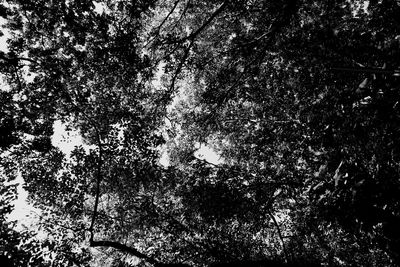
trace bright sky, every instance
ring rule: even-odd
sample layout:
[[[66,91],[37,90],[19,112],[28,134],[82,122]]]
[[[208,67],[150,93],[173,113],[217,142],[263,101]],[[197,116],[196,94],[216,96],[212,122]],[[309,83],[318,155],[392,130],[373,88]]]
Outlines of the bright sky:
[[[4,52],[8,52],[7,44],[6,42],[8,38],[9,34],[3,30],[1,30],[1,25],[2,25],[6,22],[5,19],[4,19],[0,17],[0,29],[4,35],[0,37],[0,51]],[[0,90],[6,90],[7,88],[7,86],[3,83],[2,78],[1,76],[0,78]]]
[[[204,160],[210,163],[217,165],[217,164],[221,164],[223,161],[219,155],[211,148],[203,144],[201,144],[199,148],[194,154],[195,157],[199,159]]]
[[[14,220],[19,220],[23,221],[32,209],[32,207],[28,206],[26,202],[27,195],[27,191],[23,190],[22,185],[23,181],[21,176],[18,176],[15,182],[19,184],[17,189],[18,195],[19,196],[17,202],[16,200],[14,204],[15,206],[14,211],[10,214],[9,219]],[[8,32],[7,32],[3,30],[2,31],[4,35],[0,37],[0,51],[4,52],[8,52],[7,44],[6,42],[9,36]],[[0,90],[6,90],[6,85],[2,83],[4,82],[0,79]],[[0,17],[0,28],[6,21],[6,20]]]
[[[65,125],[63,125],[61,121],[55,121],[54,125],[53,126],[54,132],[52,138],[52,142],[53,146],[57,147],[64,153],[65,153],[67,158],[69,158],[71,152],[75,147],[80,145],[84,147],[86,149],[84,150],[89,149],[89,146],[85,145],[82,138],[79,133],[79,132],[75,130],[71,130],[67,131]]]
[[[6,52],[8,51],[6,41],[7,40],[9,35],[7,31],[2,30],[2,31],[4,35],[0,37],[0,51]],[[0,28],[1,26],[1,25],[5,24],[6,20],[0,17]]]
[[[10,215],[8,217],[9,220],[16,220],[21,225],[28,225],[32,223],[33,221],[33,216],[31,216],[32,211],[33,212],[37,212],[37,210],[32,206],[28,204],[27,199],[28,193],[24,190],[22,186],[24,182],[21,176],[19,175],[15,182],[19,184],[18,185],[17,190],[18,198],[14,203],[14,209]]]

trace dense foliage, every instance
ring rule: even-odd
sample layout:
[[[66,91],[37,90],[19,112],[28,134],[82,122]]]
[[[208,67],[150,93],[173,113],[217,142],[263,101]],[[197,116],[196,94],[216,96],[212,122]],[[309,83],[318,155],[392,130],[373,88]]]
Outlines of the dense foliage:
[[[1,154],[0,201],[0,253],[16,266],[179,266],[185,264],[196,266],[394,266],[400,265],[400,108],[400,69],[400,3],[394,0],[372,1],[349,0],[329,1],[280,0],[276,1],[112,0],[9,0],[0,3],[0,16],[6,20],[3,31],[10,35],[7,51],[0,52],[0,69],[5,86],[0,92],[0,150]],[[22,176],[31,203],[41,211],[36,233],[16,228],[6,220],[16,196],[14,180]],[[62,123],[67,131],[78,131],[83,141],[68,154],[53,141],[54,125]],[[220,156],[219,162],[213,163],[198,155],[199,147],[208,147]]]

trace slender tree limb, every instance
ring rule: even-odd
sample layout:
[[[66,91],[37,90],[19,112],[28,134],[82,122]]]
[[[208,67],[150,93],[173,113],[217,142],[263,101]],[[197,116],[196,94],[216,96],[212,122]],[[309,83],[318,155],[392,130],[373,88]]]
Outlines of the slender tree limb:
[[[146,47],[154,41],[158,36],[161,29],[171,15],[175,10],[181,0],[176,0],[174,4],[170,11],[169,12],[163,20],[155,30],[156,35],[151,38],[147,42],[144,46],[145,47]]]
[[[188,57],[189,57],[190,51],[193,45],[193,42],[191,41],[186,49],[183,57],[180,61],[178,66],[172,78],[170,86],[168,92],[171,93],[172,93],[175,87],[176,81],[183,68],[184,64],[185,64]]]
[[[11,56],[11,57],[5,53],[0,51],[0,59],[5,61],[13,65],[15,65],[19,62],[17,61],[27,61],[36,64],[40,65],[40,62],[37,61],[33,59],[24,57]]]
[[[268,214],[271,218],[272,219],[275,226],[277,230],[278,236],[281,242],[282,250],[285,257],[285,261],[288,262],[289,262],[289,258],[284,241],[284,237],[283,236],[279,225],[276,219],[270,210],[267,211]]]
[[[182,12],[179,18],[177,19],[172,28],[171,31],[172,32],[176,29],[180,21],[182,20],[186,13],[189,8],[191,0],[188,0],[183,11]],[[161,44],[169,44],[165,42],[164,42]],[[178,41],[179,42],[174,42],[176,43],[180,42]]]
[[[171,80],[170,86],[166,92],[167,95],[163,97],[156,107],[153,113],[153,114],[157,115],[160,107],[160,105],[165,105],[165,100],[169,100],[169,98],[168,97],[172,95],[175,88],[176,83],[178,79],[179,74],[182,72],[183,67],[186,62],[186,61],[189,56],[191,48],[195,42],[191,41],[190,41],[189,45],[186,48],[184,54],[177,67]],[[177,45],[176,49],[181,45]]]
[[[183,11],[182,12],[180,16],[176,22],[173,28],[173,30],[177,27],[177,23],[179,23],[183,18],[186,14],[186,13],[189,8],[191,0],[188,0]]]
[[[224,1],[213,13],[199,28],[188,36],[187,35],[186,39],[195,39],[206,27],[225,9],[229,2],[230,1]]]
[[[156,31],[158,33],[171,15],[175,10],[181,0],[176,0],[178,1],[175,1],[174,5],[167,15],[160,24],[157,28]]]
[[[96,181],[96,190],[95,201],[93,211],[92,218],[89,230],[90,234],[90,243],[92,243],[94,238],[94,228],[97,215],[98,208],[100,195],[100,185],[102,176],[101,175],[102,155],[102,150],[101,137],[99,131],[97,131],[97,135],[99,151],[98,162],[97,166]]]
[[[118,242],[104,240],[98,241],[91,240],[90,242],[90,246],[93,247],[110,247],[129,254],[136,257],[144,260],[151,264],[156,265],[161,263],[157,261],[157,260],[142,253],[136,249]]]
[[[188,35],[184,37],[173,42],[162,43],[164,44],[168,44],[179,43],[181,44],[188,40],[194,41],[199,34],[207,27],[211,24],[211,23],[219,14],[223,12],[223,11],[227,6],[229,2],[230,1],[224,1],[211,15],[199,28]]]
[[[40,65],[40,62],[37,61],[29,58],[22,57],[18,57],[15,59],[23,61],[28,61],[32,63]]]

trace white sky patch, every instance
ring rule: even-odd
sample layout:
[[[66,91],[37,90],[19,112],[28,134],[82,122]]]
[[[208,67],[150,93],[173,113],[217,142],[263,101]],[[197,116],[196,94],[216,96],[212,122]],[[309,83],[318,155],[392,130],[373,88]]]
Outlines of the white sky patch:
[[[193,96],[191,90],[185,90],[191,87],[192,80],[189,73],[187,73],[186,77],[183,81],[179,81],[180,86],[178,86],[179,90],[178,91],[171,102],[167,107],[167,115],[172,112],[176,107],[178,105],[184,102],[188,103],[191,107],[201,112],[200,107],[193,107],[192,100]],[[220,164],[224,162],[220,155],[217,154],[216,151],[206,144],[204,143],[196,143],[194,146],[195,149],[194,156],[199,159],[215,165]],[[166,131],[170,130],[176,133],[175,139],[178,143],[184,133],[181,128],[180,123],[176,121],[172,121],[167,117],[164,121],[165,132]],[[163,61],[158,66],[155,78],[152,82],[152,85],[156,88],[161,88],[162,86],[165,64]],[[169,155],[165,148],[161,150],[160,164],[167,168],[170,164],[170,160]]]
[[[22,176],[18,175],[14,183],[18,183],[17,190],[17,192],[18,198],[13,202],[14,206],[14,210],[9,214],[8,219],[10,221],[17,221],[17,228],[22,226],[23,225],[29,226],[30,225],[34,222],[33,218],[36,216],[32,213],[36,213],[39,211],[38,210],[28,203],[27,199],[28,195],[28,193],[23,187],[24,182]]]
[[[352,13],[354,17],[359,17],[357,16],[361,13],[369,14],[369,9],[368,11],[369,5],[369,0],[361,1],[356,1],[348,0],[353,10]]]
[[[35,223],[37,219],[35,214],[40,214],[40,210],[36,209],[31,205],[27,202],[28,193],[23,187],[24,181],[21,175],[18,175],[15,183],[18,184],[17,188],[17,192],[18,198],[13,202],[14,206],[14,209],[8,217],[8,221],[17,221],[17,229],[23,225],[29,227]],[[52,137],[52,144],[66,154],[67,159],[69,158],[72,150],[77,146],[82,145],[85,150],[89,150],[90,146],[84,144],[83,140],[78,131],[74,130],[66,131],[65,125],[60,121],[55,121],[54,126],[54,133]]]
[[[0,29],[1,31],[4,35],[0,37],[0,51],[5,53],[9,52],[9,50],[7,44],[7,39],[9,39],[10,35],[8,31],[7,31],[1,26],[4,25],[6,22],[6,20],[2,18],[0,18]],[[4,76],[3,78],[1,74],[0,79],[0,91],[5,91],[9,90],[9,86],[3,81]],[[1,65],[1,60],[0,63]]]
[[[34,221],[33,218],[34,217],[33,213],[38,211],[33,206],[28,203],[27,199],[28,193],[23,187],[24,181],[21,175],[18,175],[14,183],[18,184],[17,189],[17,194],[18,198],[13,202],[14,208],[12,212],[8,215],[7,219],[10,221],[17,221],[17,229],[24,225],[30,226]],[[5,53],[9,52],[7,41],[10,37],[10,32],[2,27],[6,22],[5,18],[0,18],[0,29],[3,34],[0,38],[0,51]],[[10,89],[8,84],[4,83],[3,77],[0,76],[0,91],[7,91]]]
[[[9,85],[5,83],[3,79],[4,77],[3,78],[0,74],[0,91],[9,91],[10,89]]]
[[[76,44],[74,47],[74,49],[78,50],[76,51],[82,52],[87,51],[87,47],[79,44]]]
[[[156,90],[160,90],[162,87],[162,78],[164,74],[164,70],[166,63],[164,62],[160,62],[158,65],[156,73],[154,78],[152,82],[151,82],[154,87]]]
[[[168,153],[164,150],[161,154],[159,161],[159,162],[162,166],[166,167],[170,166],[170,159]]]
[[[199,159],[204,160],[210,163],[217,165],[223,163],[223,161],[219,155],[211,148],[206,145],[202,144],[200,144],[198,149],[194,154],[195,157]]]
[[[93,3],[95,7],[94,11],[99,14],[107,13],[107,8],[105,4],[104,3],[100,3],[95,1],[93,1]]]
[[[13,204],[14,204],[14,209],[10,215],[8,216],[8,220],[13,220],[18,221],[18,226],[24,225],[28,226],[35,222],[34,217],[35,217],[34,213],[40,213],[40,211],[29,204],[27,200],[28,192],[23,189],[24,180],[19,174],[15,182],[18,183],[17,192],[18,197]],[[69,158],[71,151],[77,146],[82,145],[86,151],[91,147],[84,144],[83,140],[78,131],[73,130],[67,131],[65,125],[60,121],[55,121],[54,126],[53,124],[54,132],[52,139],[52,144],[60,149],[64,154],[65,152],[67,158]]]
[[[7,44],[7,39],[9,39],[10,35],[8,31],[3,28],[3,26],[6,22],[7,21],[3,18],[0,18],[0,27],[1,31],[4,35],[0,37],[0,51],[4,52],[8,52],[9,50]]]
[[[52,145],[58,148],[64,153],[65,153],[67,158],[69,158],[71,151],[77,146],[82,146],[87,152],[90,148],[90,146],[84,144],[83,140],[81,136],[77,130],[71,130],[67,131],[65,126],[61,121],[57,120],[58,121],[55,121],[53,126],[54,132],[53,136],[52,137]]]

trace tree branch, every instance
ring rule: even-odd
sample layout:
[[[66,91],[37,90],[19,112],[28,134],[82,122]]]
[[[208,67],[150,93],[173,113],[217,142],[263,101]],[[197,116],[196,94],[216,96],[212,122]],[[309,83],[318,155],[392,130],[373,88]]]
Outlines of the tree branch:
[[[182,12],[180,16],[176,22],[173,28],[174,31],[177,26],[177,22],[178,24],[183,18],[186,14],[186,13],[189,8],[191,0],[188,0],[183,11]]]
[[[163,43],[164,44],[168,44],[179,43],[181,44],[188,40],[194,41],[194,40],[210,23],[225,9],[229,2],[230,1],[224,1],[211,15],[199,28],[188,35],[180,39],[173,42]]]
[[[272,219],[275,226],[277,230],[278,235],[281,242],[283,254],[284,254],[286,262],[290,261],[289,260],[289,258],[284,241],[284,239],[279,225],[276,219],[270,210],[267,211],[268,214]]]
[[[97,131],[97,135],[99,151],[96,180],[96,188],[95,203],[94,205],[92,218],[89,230],[90,234],[90,243],[92,243],[94,238],[94,228],[97,215],[97,212],[99,203],[100,191],[101,175],[102,155],[102,148],[101,139],[99,131]]]
[[[227,5],[229,1],[224,1],[213,13],[199,28],[188,36],[187,35],[186,40],[189,39],[193,40],[194,39],[218,16],[225,8]]]
[[[6,61],[10,64],[15,65],[19,62],[17,61],[28,61],[35,64],[40,65],[40,62],[36,61],[36,60],[24,57],[18,57],[14,55],[10,56],[8,53],[8,55],[5,53],[1,51],[0,52],[0,59]]]
[[[182,59],[181,59],[172,79],[171,82],[168,92],[171,94],[173,92],[175,85],[177,79],[179,74],[180,74],[186,61],[189,56],[191,48],[193,44],[193,41],[191,41],[188,46],[185,50],[185,52]]]
[[[170,11],[164,19],[157,28],[156,31],[157,33],[161,30],[162,26],[163,26],[170,16],[175,10],[177,6],[181,0],[177,0],[174,4],[174,5]]]
[[[136,249],[132,247],[122,244],[118,242],[104,240],[98,241],[91,240],[90,242],[90,246],[93,247],[110,247],[118,250],[124,252],[128,253],[131,255],[144,260],[151,264],[156,265],[161,263],[158,261],[142,253]]]
[[[145,47],[146,47],[150,44],[151,44],[153,40],[158,39],[159,33],[161,30],[161,29],[171,15],[175,10],[181,0],[177,0],[174,4],[173,6],[167,15],[155,30],[154,30],[156,35],[151,38],[147,42],[144,46]]]

